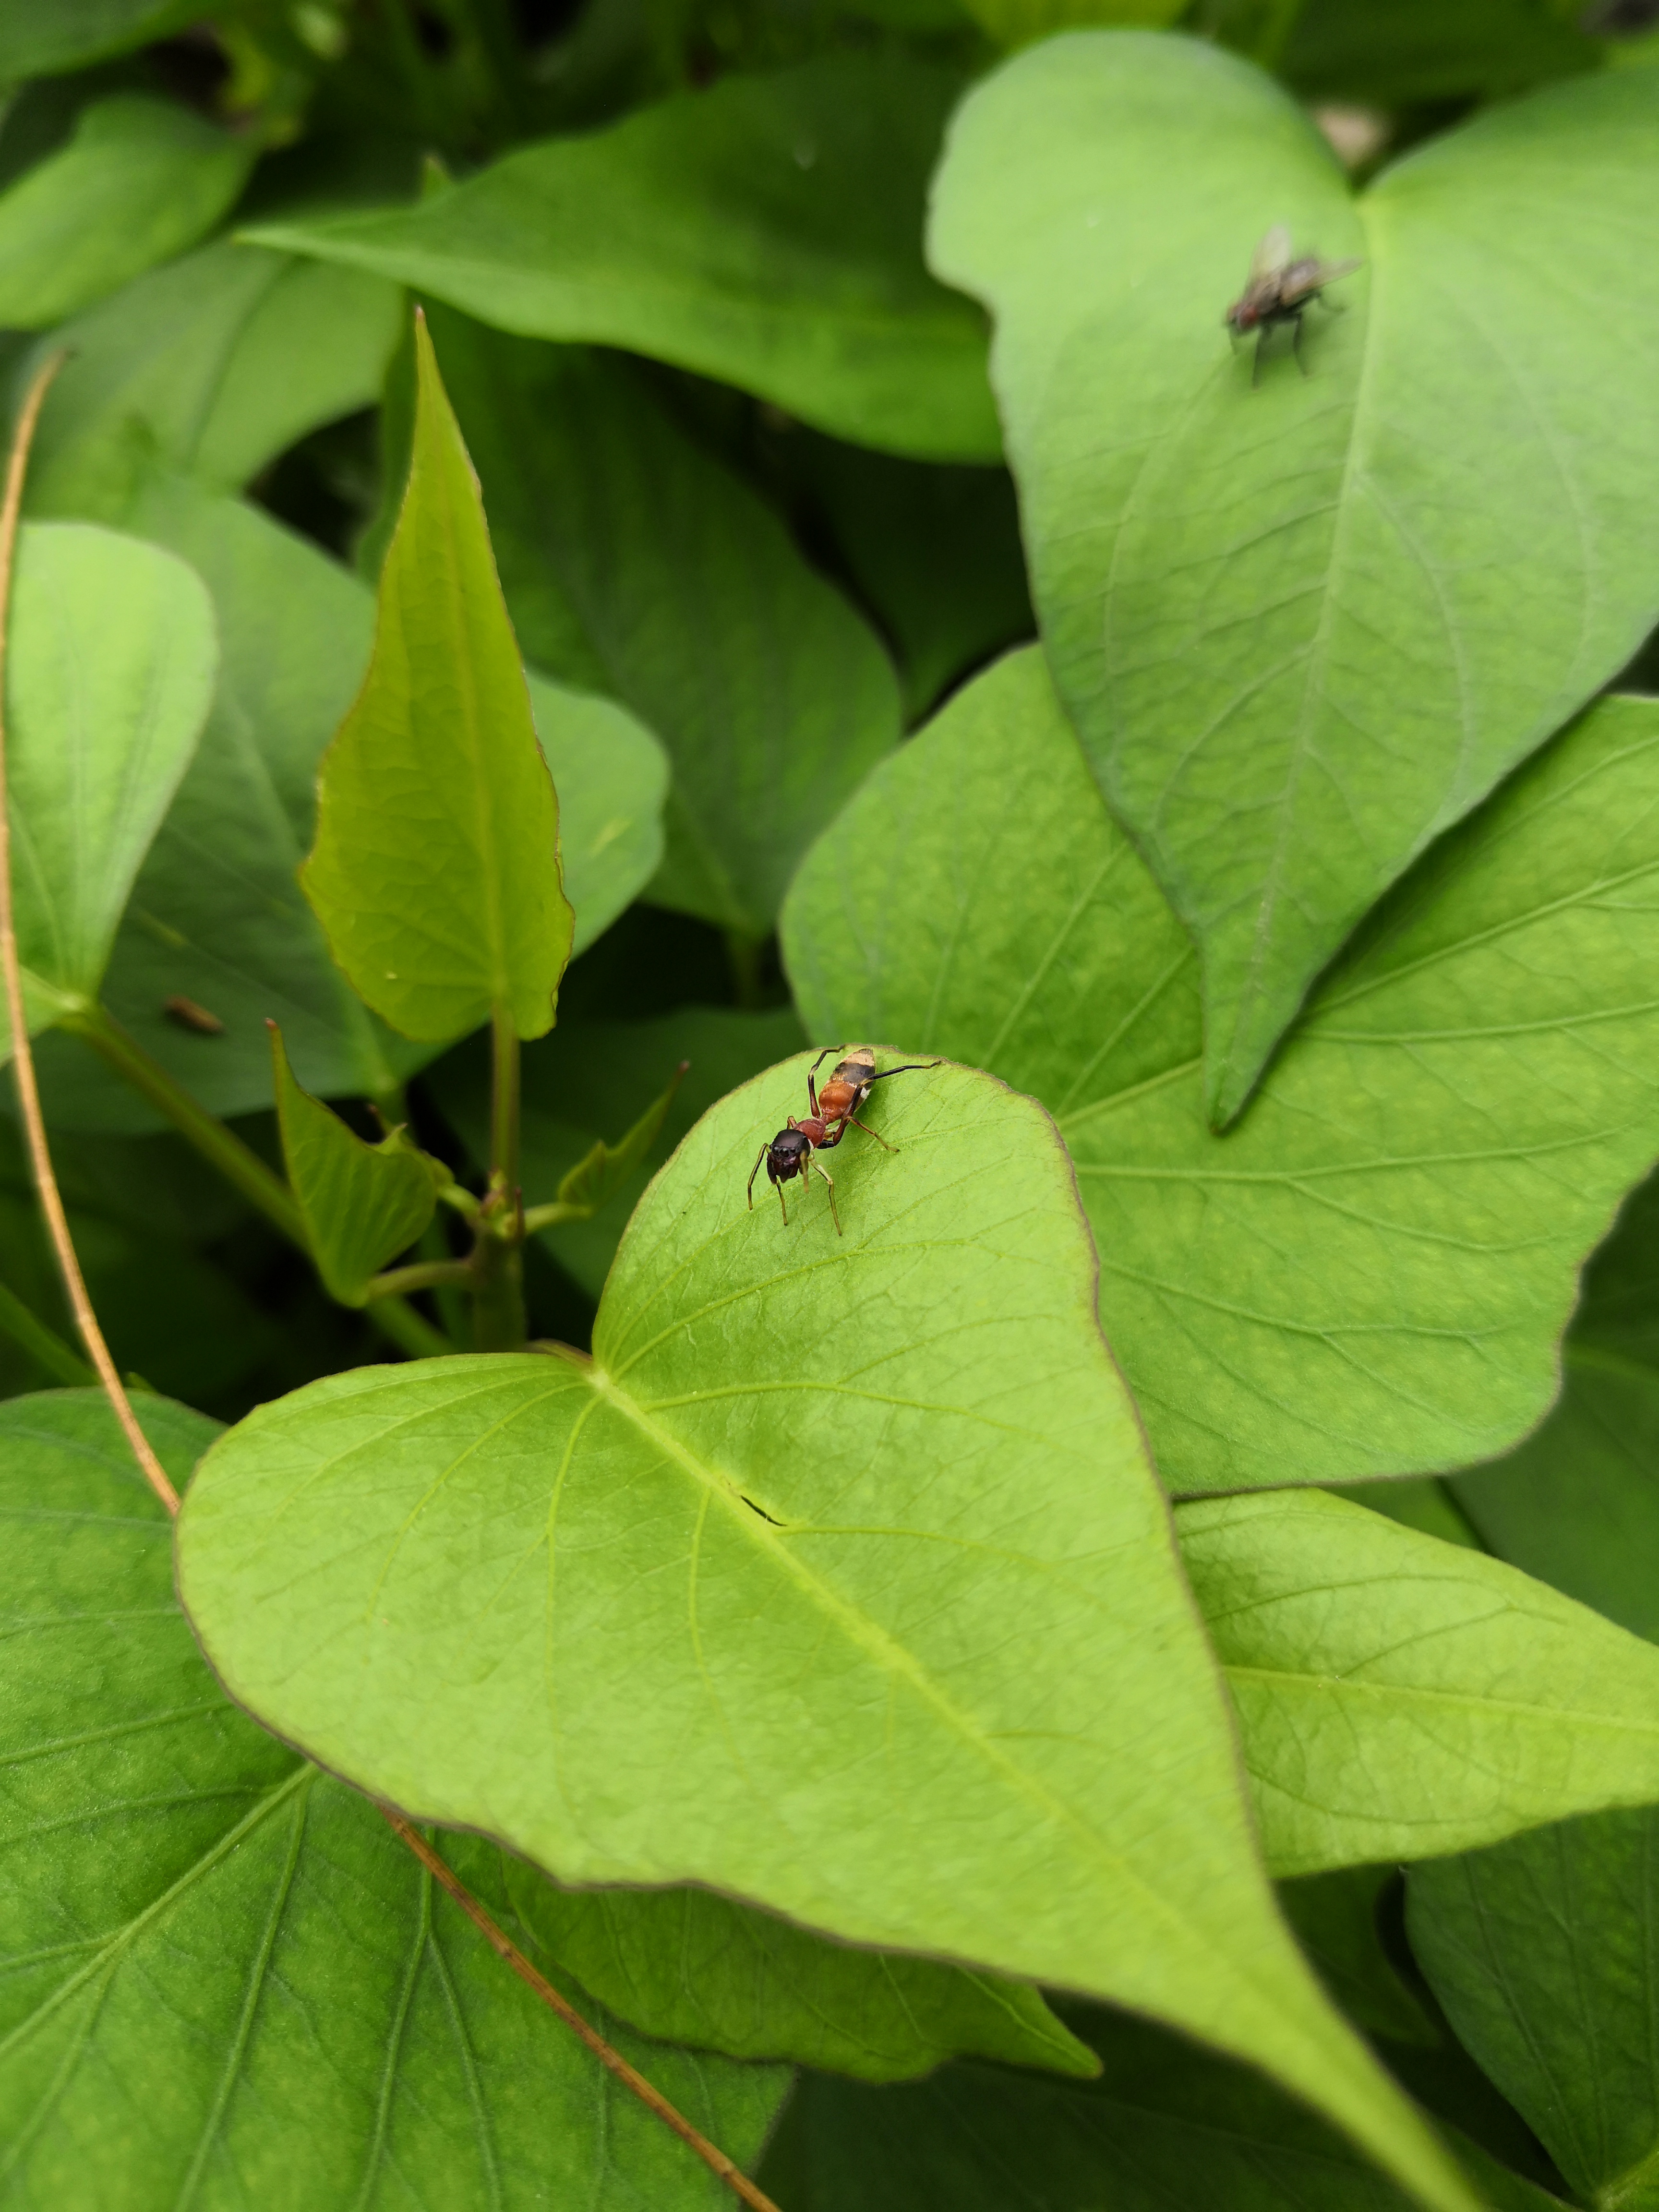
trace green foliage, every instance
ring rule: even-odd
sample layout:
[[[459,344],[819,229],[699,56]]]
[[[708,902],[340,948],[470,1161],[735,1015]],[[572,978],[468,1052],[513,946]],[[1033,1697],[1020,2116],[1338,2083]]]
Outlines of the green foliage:
[[[174,106],[134,95],[118,95],[83,109],[70,146],[33,169],[0,198],[0,324],[36,329],[56,322],[191,245],[222,216],[244,184],[256,149]]]
[[[593,2207],[593,2212],[1659,2212],[1649,1869],[1659,1759],[1659,640],[1658,0],[0,0],[0,368],[10,410],[53,356],[1,642],[13,892],[40,1085],[70,1240],[112,1356],[186,1503],[174,1540],[91,1376],[27,1136],[0,1098],[0,2199],[64,2212]],[[1261,340],[1225,312],[1275,230],[1338,273],[1271,268]]]
[[[523,149],[465,183],[403,210],[252,228],[254,241],[316,255],[412,285],[505,330],[544,338],[617,344],[743,386],[830,432],[887,450],[942,459],[995,459],[1000,446],[986,377],[983,321],[966,302],[933,282],[922,264],[919,241],[927,181],[961,79],[940,69],[842,54],[761,79],[729,78],[710,91],[684,94],[601,132]]]
[[[335,1769],[424,1814],[496,1832],[562,1881],[708,1881],[855,1941],[939,1951],[1110,1996],[1199,2029],[1322,2103],[1436,2204],[1462,2201],[1412,2117],[1320,2001],[1257,1880],[1210,1665],[1194,1631],[1132,1410],[1092,1327],[1091,1261],[1062,1149],[1042,1110],[986,1077],[953,1070],[884,1102],[880,1120],[902,1151],[842,1168],[839,1239],[822,1193],[809,1194],[787,1227],[742,1194],[756,1138],[799,1092],[805,1056],[733,1093],[704,1117],[636,1214],[605,1288],[592,1356],[451,1362],[336,1378],[251,1418],[204,1463],[180,1522],[180,1586],[216,1668],[243,1702]],[[825,1308],[817,1279],[843,1244],[857,1267],[859,1304]],[[985,1358],[993,1337],[1020,1345],[1017,1365]],[[599,1620],[617,1670],[591,1664]],[[809,1860],[793,1840],[801,1823],[818,1838]]]
[[[1235,1116],[1316,975],[1406,866],[1617,672],[1659,615],[1659,569],[1643,485],[1659,466],[1659,399],[1644,366],[1659,339],[1659,78],[1642,70],[1584,79],[1483,117],[1393,167],[1356,203],[1320,136],[1268,78],[1195,45],[1094,33],[1039,46],[974,93],[956,120],[933,209],[933,264],[996,308],[995,370],[1055,680],[1110,801],[1133,830],[1203,952],[1207,1109],[1220,1124]],[[1243,284],[1255,244],[1276,222],[1289,226],[1296,252],[1364,259],[1309,327],[1305,378],[1285,358],[1230,362],[1214,326]],[[1597,219],[1613,197],[1636,192],[1636,228]]]
[[[167,1527],[98,1395],[82,1391],[0,1405],[0,1510],[7,1528],[9,1641],[0,2007],[0,2131],[17,2201],[94,2204],[301,2203],[391,2205],[405,2200],[401,2175],[418,2170],[447,2207],[526,2207],[568,2195],[611,2211],[709,2212],[728,2200],[709,2176],[509,1974],[367,1803],[277,1743],[231,1705],[202,1661],[173,1595]],[[740,2155],[757,2149],[787,2075],[640,2042],[614,2030],[630,2057]],[[215,1425],[167,1402],[149,1400],[144,1424],[179,1483]],[[489,1894],[494,1853],[454,1838],[445,1848],[474,1887]]]
[[[404,1036],[443,1042],[495,1015],[526,1037],[551,1027],[554,994],[570,952],[574,922],[558,873],[558,802],[538,738],[522,665],[496,575],[479,492],[423,326],[416,326],[419,393],[410,482],[381,578],[374,650],[365,682],[319,771],[317,840],[301,879],[339,963],[362,999]]]
[[[295,1082],[278,1029],[272,1023],[270,1038],[277,1119],[287,1176],[305,1220],[309,1243],[324,1283],[332,1295],[349,1306],[366,1304],[371,1279],[389,1261],[416,1243],[433,1217],[439,1191],[451,1181],[447,1170],[412,1146],[401,1128],[393,1128],[379,1145],[366,1144],[341,1119]]]
[[[1571,1813],[1659,1799],[1659,1651],[1499,1561],[1377,1518],[1358,1507],[1315,1492],[1193,1503],[1177,1510],[1182,1554],[1235,1699],[1267,1863],[1283,1875],[1457,1850]]]
[[[1655,2003],[1655,1812],[1651,1809],[1605,1814],[1521,1838],[1464,1859],[1413,1870],[1408,1909],[1414,1949],[1462,2040],[1541,2137],[1581,2203],[1621,2212],[1646,2212],[1659,2198],[1659,2087],[1651,2030]]]
[[[1072,1151],[1101,1257],[1101,1316],[1147,1423],[1164,1480],[1176,1493],[1431,1470],[1500,1449],[1540,1418],[1556,1387],[1556,1343],[1575,1294],[1577,1266],[1659,1143],[1651,1066],[1652,882],[1659,707],[1609,699],[1571,729],[1405,883],[1322,984],[1237,1128],[1218,1138],[1204,1117],[1196,964],[1185,934],[1097,797],[1034,653],[1000,663],[876,774],[802,866],[782,924],[787,962],[808,1024],[822,1034],[885,1034],[989,1068],[1049,1106]]]
[[[135,875],[193,753],[211,698],[216,655],[211,605],[198,580],[182,563],[157,550],[94,526],[35,526],[21,537],[5,671],[8,770],[17,933],[32,1024],[53,1020],[96,994]]]

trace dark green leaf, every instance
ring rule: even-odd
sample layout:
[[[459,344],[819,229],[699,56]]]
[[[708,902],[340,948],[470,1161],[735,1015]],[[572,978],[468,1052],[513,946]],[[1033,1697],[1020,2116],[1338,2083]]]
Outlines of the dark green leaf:
[[[71,357],[55,386],[40,427],[28,483],[29,512],[123,522],[143,477],[157,462],[217,489],[237,489],[305,432],[377,400],[400,322],[397,288],[371,277],[221,241],[142,277],[54,332],[46,345],[69,347]]]
[[[1462,1850],[1571,1814],[1659,1800],[1659,1651],[1507,1565],[1462,1546],[1447,1545],[1316,1490],[1203,1501],[1176,1509],[1183,1558],[1233,1695],[1268,1865],[1282,1875]]]
[[[1605,1814],[1517,1838],[1497,1848],[1413,1869],[1408,1878],[1408,1923],[1413,1947],[1461,2039],[1541,2138],[1582,2202],[1611,2212],[1650,2212],[1659,2201],[1659,2068],[1652,2026],[1659,2001],[1659,1811]]]
[[[820,1036],[903,1036],[913,1047],[987,1066],[1051,1108],[1073,1152],[1102,1261],[1102,1319],[1148,1425],[1165,1483],[1177,1492],[1436,1471],[1506,1449],[1548,1406],[1578,1267],[1659,1146],[1659,1023],[1650,983],[1659,951],[1659,703],[1605,701],[1428,859],[1322,986],[1239,1127],[1218,1139],[1203,1115],[1195,965],[1187,938],[1098,797],[1035,653],[1012,657],[970,687],[871,780],[799,872],[783,919],[784,954],[805,1019]]]
[[[1587,1271],[1583,1297],[1564,1348],[1562,1395],[1542,1424],[1504,1459],[1457,1477],[1455,1495],[1492,1550],[1649,1639],[1659,1640],[1659,1178],[1651,1178],[1629,1199],[1613,1237],[1595,1255]]]
[[[1279,1884],[1280,1905],[1307,1954],[1343,2011],[1370,2036],[1431,2048],[1438,2039],[1420,2002],[1398,1972],[1382,1941],[1377,1918],[1383,1891],[1400,1878],[1394,1868],[1361,1865]]]
[[[590,1218],[615,1196],[641,1164],[656,1142],[689,1065],[682,1060],[665,1090],[614,1145],[601,1137],[559,1182],[556,1202]]]
[[[506,330],[538,337],[611,343],[720,378],[860,444],[939,459],[995,459],[1000,448],[986,374],[983,318],[928,276],[920,252],[925,191],[959,76],[890,55],[826,55],[775,76],[729,76],[708,90],[684,93],[606,130],[520,149],[477,176],[410,209],[255,228],[251,238],[402,281]]]
[[[871,2081],[909,2078],[960,2052],[1086,2076],[1098,2063],[1028,1984],[925,1960],[838,1944],[702,1889],[561,1891],[519,1861],[505,1861],[509,1890],[521,1917],[568,1973],[632,2023],[665,2039],[747,2057],[781,2057]]]
[[[524,1187],[531,1203],[544,1199],[592,1149],[600,1129],[628,1125],[646,1112],[668,1071],[683,1059],[690,1066],[660,1135],[613,1203],[590,1222],[563,1222],[540,1232],[542,1243],[596,1302],[630,1213],[653,1174],[702,1114],[727,1091],[799,1048],[805,1040],[798,1018],[788,1010],[762,1013],[693,1006],[640,1023],[562,1022],[551,1036],[525,1051],[522,1076],[521,1159]],[[480,1170],[488,1163],[489,1094],[487,1060],[472,1052],[440,1065],[430,1078],[436,1096]]]
[[[1060,32],[1088,26],[1141,26],[1159,28],[1177,20],[1186,10],[1182,0],[963,0],[963,4],[999,45],[1013,48]]]
[[[183,27],[199,13],[199,0],[8,0],[0,17],[0,85],[9,85],[22,79],[80,69],[88,63],[136,47]]]
[[[434,1213],[438,1190],[451,1181],[447,1169],[417,1149],[398,1127],[376,1146],[363,1141],[336,1114],[299,1086],[289,1066],[278,1028],[270,1025],[275,1093],[285,1170],[305,1222],[312,1252],[325,1286],[342,1304],[358,1307],[367,1303],[370,1278],[418,1240]]]
[[[527,657],[568,681],[622,699],[665,743],[672,762],[665,864],[651,888],[654,900],[755,939],[769,934],[795,860],[899,733],[898,690],[888,657],[843,599],[806,565],[776,517],[750,489],[672,423],[626,368],[580,353],[503,337],[440,310],[432,324],[463,430],[479,471],[507,599]]]
[[[972,2065],[954,2065],[920,2085],[873,2089],[807,2075],[800,2081],[761,2179],[792,2212],[1183,2212],[1204,2205],[1228,2212],[1403,2212],[1413,2202],[1366,2164],[1332,2130],[1252,2071],[1220,2059],[1150,2024],[1098,2010],[1077,2011],[1073,2021],[1105,2060],[1099,2081],[1066,2085]],[[1481,2203],[1506,2212],[1552,2212],[1557,2203],[1460,2142],[1457,2154],[1480,2185]]]
[[[1308,0],[1297,8],[1279,61],[1280,72],[1304,94],[1390,108],[1411,103],[1507,95],[1596,66],[1601,52],[1595,40],[1577,27],[1584,13],[1551,5],[1549,0],[1389,0],[1386,7],[1354,8],[1348,0]]]
[[[708,1883],[855,1942],[933,1953],[1118,1996],[1248,2056],[1348,2127],[1435,2206],[1466,2203],[1429,2138],[1321,1996],[1261,1883],[1224,1710],[1132,1409],[1094,1322],[1094,1262],[1064,1152],[1042,1109],[989,1078],[955,1067],[884,1091],[874,1120],[899,1151],[838,1150],[839,1237],[823,1191],[798,1194],[789,1225],[744,1195],[757,1151],[799,1097],[805,1054],[725,1098],[692,1130],[629,1224],[593,1328],[594,1355],[461,1357],[332,1377],[257,1412],[217,1446],[193,1483],[179,1527],[181,1589],[221,1677],[283,1734],[392,1801],[500,1836],[566,1882]]]
[[[211,126],[185,108],[140,95],[124,93],[83,107],[69,144],[41,162],[0,196],[0,325],[35,329],[62,320],[151,266],[183,251],[213,227],[240,191],[255,155],[255,143]]]
[[[409,486],[381,578],[374,650],[364,685],[325,758],[319,775],[317,839],[301,879],[339,963],[365,1001],[404,1036],[436,1041],[453,1039],[495,1014],[527,1038],[552,1026],[555,992],[569,955],[574,925],[558,871],[558,801],[538,738],[522,664],[498,582],[478,488],[422,325],[416,331],[420,392]]]
[[[13,2197],[64,2212],[156,2207],[405,2207],[411,2181],[447,2212],[514,2212],[577,2201],[598,2212],[720,2212],[730,2195],[513,1976],[362,1798],[302,1763],[230,1705],[203,1662],[173,1598],[169,1528],[98,1394],[78,1391],[0,1405],[0,1512],[6,1524],[7,1697],[0,1711],[0,2131]],[[735,2158],[754,2155],[787,2077],[619,2036],[595,2008],[592,2015],[666,2095]],[[168,1469],[180,1485],[214,1426],[181,1407],[145,1398],[140,1413]],[[442,1850],[491,1910],[503,1909],[498,1854],[465,1838],[445,1838]]]
[[[180,561],[155,548],[91,526],[31,526],[20,535],[5,668],[8,772],[17,936],[33,1027],[96,995],[133,880],[195,749],[212,696],[216,656],[212,605],[198,579]],[[0,1006],[0,1054],[9,1050],[9,1028]]]
[[[1639,70],[1589,76],[1488,112],[1411,153],[1356,203],[1323,138],[1272,80],[1207,46],[1143,33],[1091,33],[1034,47],[972,94],[956,120],[934,202],[934,265],[996,306],[995,364],[1047,648],[1094,769],[1203,949],[1207,1110],[1221,1123],[1235,1115],[1311,982],[1389,883],[1622,668],[1659,615],[1659,552],[1642,486],[1659,470],[1659,385],[1645,366],[1659,347],[1659,75]],[[1302,377],[1281,336],[1258,381],[1249,354],[1231,360],[1222,312],[1242,293],[1257,240],[1282,223],[1298,252],[1364,259],[1310,321]]]

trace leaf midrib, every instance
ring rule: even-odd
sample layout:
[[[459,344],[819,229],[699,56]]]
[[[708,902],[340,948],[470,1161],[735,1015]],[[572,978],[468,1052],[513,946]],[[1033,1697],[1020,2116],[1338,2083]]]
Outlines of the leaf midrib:
[[[1334,1698],[1357,1697],[1421,1704],[1482,1715],[1500,1712],[1535,1719],[1554,1727],[1588,1728],[1659,1740],[1659,1718],[1648,1722],[1566,1706],[1550,1706],[1517,1698],[1387,1683],[1360,1682],[1343,1676],[1297,1672],[1290,1669],[1243,1665],[1222,1660],[1222,1671],[1230,1683],[1261,1683],[1274,1690],[1322,1693]],[[1451,1635],[1468,1624],[1455,1623],[1437,1632]]]

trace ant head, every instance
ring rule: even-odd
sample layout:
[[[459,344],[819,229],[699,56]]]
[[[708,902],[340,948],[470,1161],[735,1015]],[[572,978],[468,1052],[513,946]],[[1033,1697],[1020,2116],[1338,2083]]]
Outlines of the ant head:
[[[779,1132],[768,1147],[767,1164],[769,1178],[774,1183],[787,1181],[801,1172],[811,1148],[809,1137],[792,1125]]]

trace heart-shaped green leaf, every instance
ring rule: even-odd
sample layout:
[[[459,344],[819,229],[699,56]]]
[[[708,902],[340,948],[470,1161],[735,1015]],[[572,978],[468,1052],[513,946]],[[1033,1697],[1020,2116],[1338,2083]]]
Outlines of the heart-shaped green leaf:
[[[986,375],[983,318],[928,276],[920,253],[924,193],[960,76],[894,53],[826,55],[775,75],[726,75],[710,89],[685,92],[608,128],[524,148],[414,208],[254,228],[250,239],[402,281],[501,328],[532,337],[614,344],[720,378],[863,445],[944,459],[996,459],[1000,444]]]
[[[1613,2212],[1649,2212],[1659,2197],[1659,2071],[1652,2027],[1659,1996],[1653,1928],[1659,1915],[1659,1812],[1650,1808],[1575,1821],[1462,1858],[1412,1869],[1407,1884],[1411,1945],[1462,2042],[1543,2141],[1581,2202]]]
[[[380,2212],[407,2203],[409,2175],[450,2212],[514,2212],[576,2201],[599,2212],[724,2212],[726,2189],[518,1982],[363,1799],[301,1761],[231,1707],[199,1656],[173,1596],[169,1527],[99,1394],[79,1391],[0,1406],[0,1521],[4,1526],[8,1691],[0,1717],[0,2135],[10,2194],[64,2212],[163,2204],[357,2206]],[[641,2043],[588,2006],[588,2015],[695,2124],[739,2160],[755,2155],[787,2083],[787,2073]],[[137,1401],[148,1433],[178,1483],[216,1431],[201,1416],[148,1397]],[[444,1856],[522,1941],[493,1848],[446,1837]]]
[[[994,370],[1021,495],[1036,602],[1058,685],[1108,796],[1139,841],[1204,953],[1206,1108],[1218,1122],[1234,1116],[1313,979],[1390,881],[1620,669],[1659,615],[1659,558],[1647,494],[1659,464],[1659,75],[1637,70],[1581,79],[1489,112],[1407,155],[1357,201],[1312,123],[1270,79],[1208,46],[1146,33],[1085,33],[1032,48],[973,93],[957,118],[933,201],[933,265],[995,308]],[[1243,292],[1253,247],[1283,224],[1296,253],[1364,261],[1309,318],[1304,378],[1280,337],[1260,371],[1230,355],[1222,311]]]
[[[528,658],[560,677],[623,700],[663,741],[673,763],[664,865],[651,888],[653,900],[755,939],[769,936],[796,860],[901,732],[895,672],[877,639],[842,595],[806,563],[776,513],[666,416],[625,363],[507,337],[441,308],[431,324],[462,429],[479,470],[508,604]]]
[[[434,1213],[438,1190],[453,1180],[447,1168],[416,1148],[398,1127],[377,1145],[365,1142],[334,1112],[299,1086],[289,1065],[278,1027],[270,1024],[274,1091],[284,1164],[323,1282],[332,1295],[348,1306],[367,1304],[371,1277],[418,1240]]]
[[[873,1120],[896,1154],[866,1139],[834,1152],[841,1236],[826,1192],[798,1193],[790,1220],[744,1198],[763,1144],[799,1101],[805,1054],[721,1100],[689,1135],[629,1226],[599,1310],[592,1356],[459,1358],[331,1377],[253,1413],[204,1462],[179,1522],[180,1589],[214,1664],[234,1692],[287,1735],[392,1802],[498,1835],[567,1881],[708,1882],[855,1942],[928,1951],[1115,1996],[1244,2054],[1340,2120],[1436,2205],[1463,2201],[1436,2149],[1324,2002],[1278,1917],[1257,1869],[1222,1705],[1132,1410],[1095,1325],[1093,1260],[1065,1152],[1042,1110],[988,1077],[951,1067],[884,1085]]]
[[[1196,967],[1188,939],[1098,796],[1034,652],[982,677],[872,778],[801,867],[785,908],[784,953],[805,1019],[819,1036],[891,1035],[989,1068],[1049,1106],[1073,1152],[1102,1262],[1102,1318],[1148,1425],[1165,1484],[1178,1492],[1439,1470],[1506,1449],[1549,1405],[1578,1267],[1659,1147],[1659,1018],[1650,982],[1659,951],[1659,703],[1604,701],[1424,863],[1322,986],[1238,1127],[1218,1138],[1203,1115]]]
[[[33,1024],[53,1019],[96,994],[125,905],[141,863],[191,759],[211,701],[217,653],[211,603],[199,580],[182,562],[155,548],[92,526],[29,526],[20,534],[5,667],[7,759],[17,936]],[[0,1052],[9,1051],[9,1028],[0,1007]]]
[[[0,325],[33,330],[59,321],[154,264],[182,252],[214,225],[240,192],[257,151],[255,140],[213,127],[185,107],[137,94],[122,93],[82,108],[70,142],[0,195]]]
[[[240,489],[270,461],[312,428],[377,401],[401,323],[398,288],[373,276],[220,241],[141,277],[43,340],[40,353],[63,345],[70,354],[43,416],[30,467],[27,512],[124,523],[137,486],[158,463],[218,490]]]
[[[522,664],[495,571],[480,493],[423,325],[417,326],[418,400],[408,488],[381,577],[374,650],[365,684],[324,760],[319,781],[317,840],[301,880],[342,967],[363,1000],[403,1035],[447,1042],[496,1015],[525,1038],[546,1032],[574,931],[558,866],[558,801],[538,738]]]
[[[1342,1499],[1309,1492],[1195,1502],[1176,1509],[1183,1558],[1235,1698],[1267,1863],[1279,1875],[1460,1851],[1569,1814],[1659,1800],[1659,1650],[1511,1567],[1470,1548],[1445,1544]]]
[[[520,1860],[506,1860],[506,1879],[517,1913],[569,1975],[635,2024],[659,2037],[746,2058],[781,2057],[877,2082],[920,2075],[954,2054],[973,2054],[1075,2075],[1093,2075],[1098,2063],[1028,1984],[924,1959],[835,1943],[706,1889],[562,1891]]]

